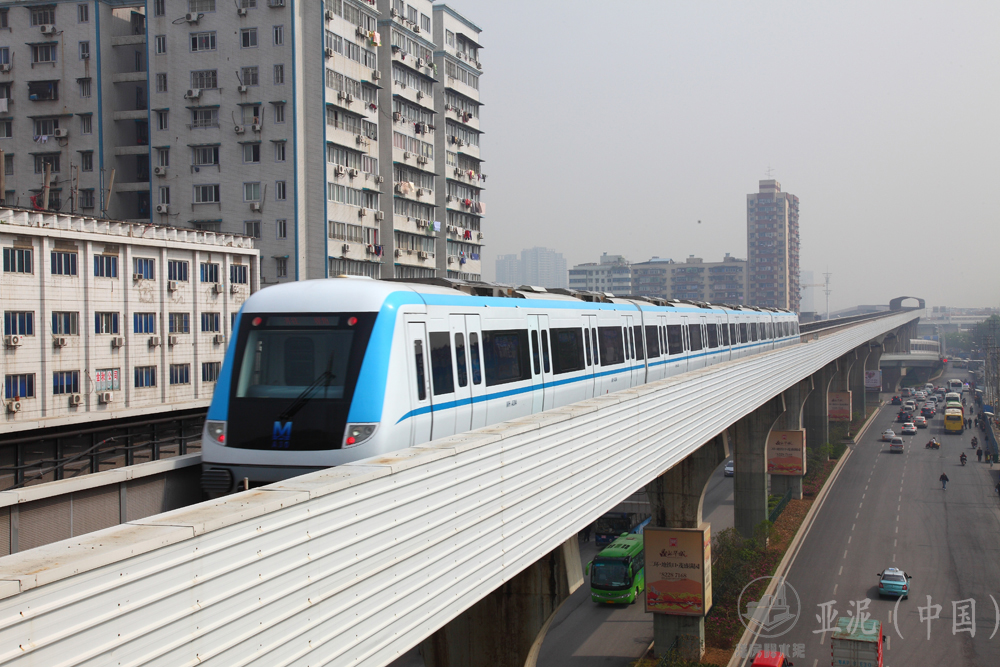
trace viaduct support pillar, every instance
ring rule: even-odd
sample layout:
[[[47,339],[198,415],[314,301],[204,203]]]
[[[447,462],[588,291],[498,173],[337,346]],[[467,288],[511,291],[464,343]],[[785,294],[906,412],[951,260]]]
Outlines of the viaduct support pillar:
[[[867,360],[870,353],[870,347],[867,343],[855,349],[857,360],[850,378],[850,388],[852,392],[852,416],[860,414],[863,418],[867,415],[866,410],[866,399],[865,372],[868,368],[867,364]]]
[[[723,432],[645,486],[651,508],[652,518],[651,525],[670,528],[696,528],[702,523],[702,509],[705,490],[713,472],[729,455],[730,451],[727,433]],[[676,644],[681,655],[690,660],[698,660],[703,656],[705,640],[704,618],[653,614],[654,644],[658,655],[663,655],[667,648]]]
[[[809,376],[783,392],[786,410],[777,420],[775,428],[779,430],[797,430],[803,428],[803,415],[807,398],[813,390],[813,377]],[[791,488],[793,499],[802,499],[802,475],[770,475],[771,493],[783,495]]]
[[[734,528],[745,538],[752,537],[754,528],[768,518],[767,487],[768,477],[766,469],[766,439],[779,416],[785,411],[783,395],[779,394],[766,403],[736,422],[733,430],[735,435],[734,458],[735,469],[734,482]]]
[[[584,581],[577,536],[575,534],[564,543],[460,615],[423,642],[420,648],[426,667],[464,667],[484,665],[500,667],[524,667],[533,650],[536,640],[547,621],[557,609]]]
[[[829,440],[828,395],[832,382],[838,371],[838,365],[836,359],[817,371],[811,376],[813,383],[813,390],[806,398],[803,417],[806,430],[807,448],[816,450],[828,444]]]

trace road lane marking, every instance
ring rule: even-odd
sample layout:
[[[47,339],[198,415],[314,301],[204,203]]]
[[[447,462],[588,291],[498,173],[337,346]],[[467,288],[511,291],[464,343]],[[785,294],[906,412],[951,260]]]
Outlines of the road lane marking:
[[[843,567],[844,566],[841,566],[838,572],[838,576],[842,575]]]
[[[897,545],[897,541],[899,540],[895,539],[894,540],[894,549]]]
[[[900,510],[901,505],[897,505],[897,512],[901,511]]]
[[[854,531],[855,529],[856,524],[852,524],[852,529],[850,530]]]
[[[863,507],[863,502],[859,504],[859,509]]]
[[[849,536],[848,543],[849,544],[851,543],[852,537],[853,536]]]
[[[845,550],[843,558],[845,558],[846,560],[847,554],[847,550]]]
[[[859,513],[856,514],[856,519],[859,518]]]
[[[895,533],[899,534],[898,533],[898,525],[895,530]]]
[[[897,513],[896,519],[897,523],[899,519],[899,516]]]
[[[893,555],[892,562],[894,563],[896,559],[896,555],[894,553]]]
[[[835,585],[834,589],[833,594],[836,595],[839,584],[835,584]]]
[[[862,498],[863,500],[866,496],[866,494],[863,494]]]

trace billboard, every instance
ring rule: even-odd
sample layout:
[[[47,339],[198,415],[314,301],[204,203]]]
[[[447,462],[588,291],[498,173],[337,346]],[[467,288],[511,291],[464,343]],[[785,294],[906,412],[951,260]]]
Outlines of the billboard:
[[[796,475],[800,476],[806,474],[806,444],[805,429],[786,431],[771,431],[768,436],[766,445],[767,469],[768,474],[785,475]]]
[[[879,370],[873,370],[871,371],[865,371],[865,387],[866,391],[875,392],[880,392],[882,389],[882,372]]]
[[[705,616],[712,606],[711,583],[711,537],[709,524],[703,522],[698,528],[686,529],[672,529],[647,526],[644,530],[645,596],[645,612],[687,616]]]
[[[852,417],[852,406],[851,391],[845,391],[841,392],[828,392],[828,417],[829,421],[846,421],[850,422]]]

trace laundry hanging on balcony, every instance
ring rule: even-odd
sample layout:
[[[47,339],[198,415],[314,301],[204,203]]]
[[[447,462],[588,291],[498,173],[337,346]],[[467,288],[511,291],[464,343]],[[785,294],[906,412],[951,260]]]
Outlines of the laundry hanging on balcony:
[[[473,212],[481,215],[485,214],[485,205],[481,202],[477,201],[473,202],[472,209]]]

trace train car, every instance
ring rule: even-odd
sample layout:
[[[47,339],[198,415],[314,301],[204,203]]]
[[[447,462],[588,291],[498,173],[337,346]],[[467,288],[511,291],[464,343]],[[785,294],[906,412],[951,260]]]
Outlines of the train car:
[[[205,425],[202,444],[204,490],[210,497],[369,457],[628,388],[799,341],[797,316],[789,312],[532,288],[519,288],[437,279],[421,282],[341,278],[295,282],[269,287],[248,298],[237,318]]]

